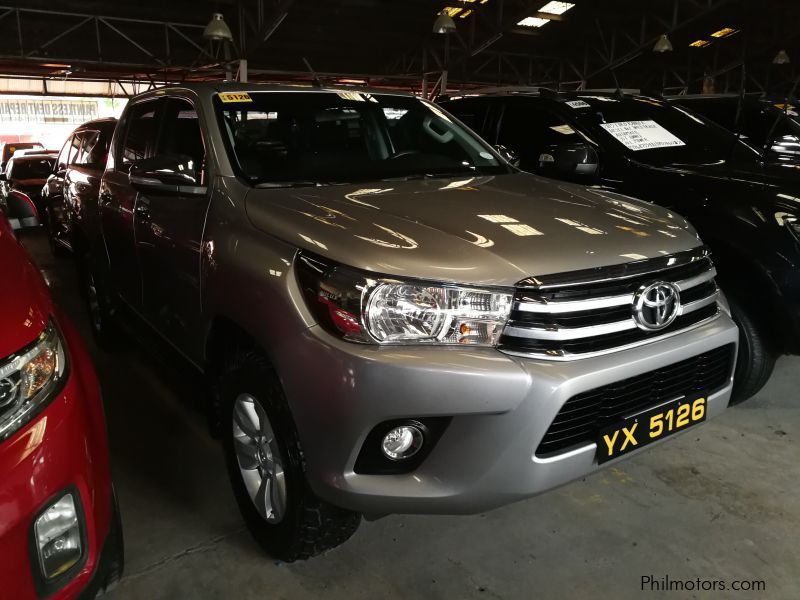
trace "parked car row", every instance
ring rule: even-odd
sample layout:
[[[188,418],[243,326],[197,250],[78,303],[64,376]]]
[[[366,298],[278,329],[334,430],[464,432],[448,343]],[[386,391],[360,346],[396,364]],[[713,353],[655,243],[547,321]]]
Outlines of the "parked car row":
[[[651,98],[604,94],[506,93],[435,103],[401,94],[361,90],[210,83],[161,89],[132,98],[118,121],[100,119],[78,127],[61,150],[43,189],[42,206],[55,252],[73,251],[96,340],[108,350],[136,331],[151,331],[209,380],[208,421],[223,445],[235,497],[253,537],[269,552],[285,561],[307,558],[347,541],[362,520],[392,513],[473,513],[528,497],[586,475],[723,412],[734,391],[741,400],[762,387],[778,351],[793,350],[791,327],[799,326],[796,230],[776,213],[794,214],[753,170],[748,179],[733,170],[750,159],[751,148],[691,112]],[[735,300],[730,306],[717,285],[717,268]]]

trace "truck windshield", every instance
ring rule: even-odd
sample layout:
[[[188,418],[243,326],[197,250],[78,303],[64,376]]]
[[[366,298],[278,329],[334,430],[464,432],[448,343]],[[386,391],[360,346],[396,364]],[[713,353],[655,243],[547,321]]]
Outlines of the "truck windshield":
[[[437,106],[412,97],[384,94],[370,94],[351,91],[321,92],[252,92],[248,94],[220,93],[215,100],[219,120],[233,164],[254,185],[262,183],[311,184],[444,176],[508,173],[510,169],[485,143],[468,132]]]
[[[581,96],[580,101],[587,106],[576,109],[578,120],[600,140],[614,144],[628,156],[638,162],[659,166],[674,164],[694,165],[749,161],[755,160],[756,155],[750,148],[739,141],[734,134],[680,107],[672,106],[664,101],[643,97]]]

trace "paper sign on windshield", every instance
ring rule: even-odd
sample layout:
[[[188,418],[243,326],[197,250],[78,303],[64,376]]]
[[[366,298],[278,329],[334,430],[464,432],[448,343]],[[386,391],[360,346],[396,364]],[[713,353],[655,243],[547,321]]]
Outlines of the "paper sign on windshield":
[[[590,105],[586,102],[582,100],[575,100],[571,101],[567,101],[566,104],[568,106],[575,109],[582,108],[590,108]]]
[[[685,143],[653,120],[643,120],[600,124],[602,128],[628,148],[634,151],[669,147],[684,146]]]

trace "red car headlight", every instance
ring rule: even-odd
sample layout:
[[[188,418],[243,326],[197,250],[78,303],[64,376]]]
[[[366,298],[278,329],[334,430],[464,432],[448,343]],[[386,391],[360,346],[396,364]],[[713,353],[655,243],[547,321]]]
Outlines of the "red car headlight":
[[[60,390],[66,378],[67,366],[67,357],[65,348],[55,323],[51,320],[40,336],[30,345],[0,362],[0,441],[7,438],[38,414]]]

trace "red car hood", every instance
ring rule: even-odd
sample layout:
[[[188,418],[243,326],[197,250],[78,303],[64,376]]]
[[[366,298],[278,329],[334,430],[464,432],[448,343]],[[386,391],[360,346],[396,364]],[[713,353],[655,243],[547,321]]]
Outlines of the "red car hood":
[[[9,223],[4,214],[0,212],[0,337],[0,359],[14,353],[33,341],[45,328],[52,310],[52,302],[49,291],[42,276],[14,235]]]

